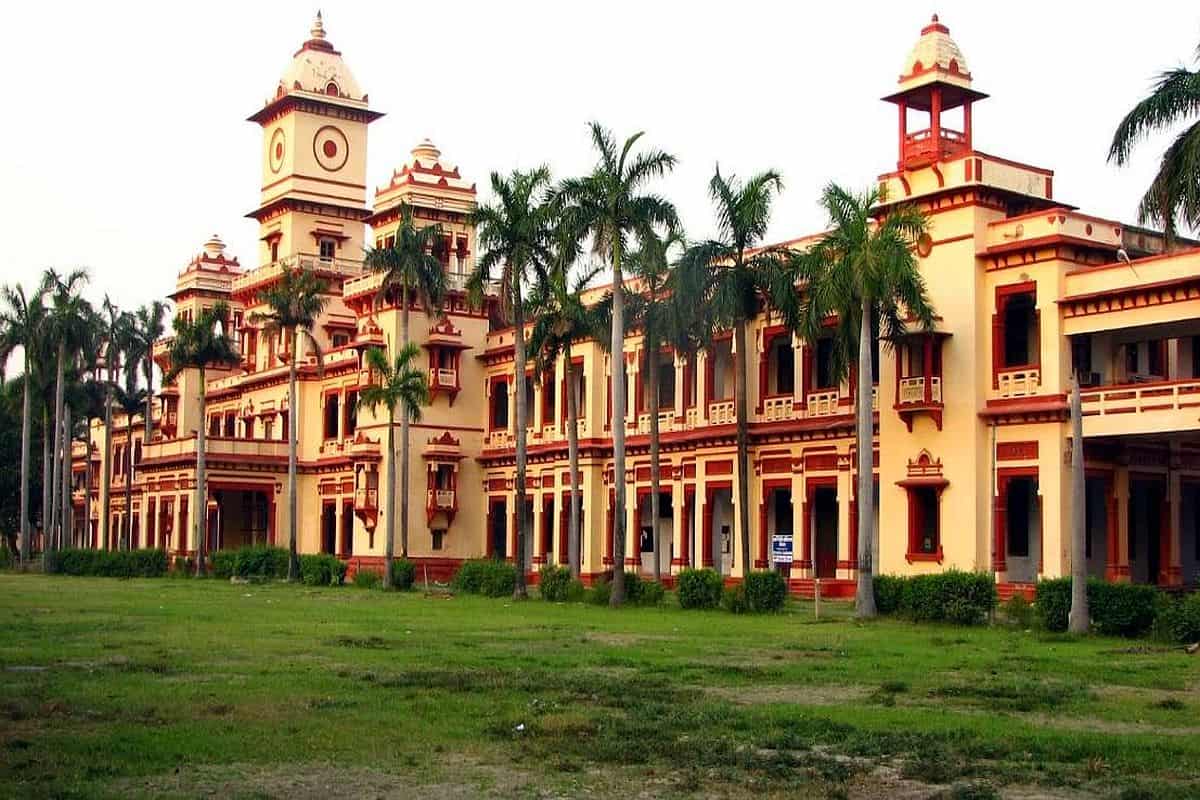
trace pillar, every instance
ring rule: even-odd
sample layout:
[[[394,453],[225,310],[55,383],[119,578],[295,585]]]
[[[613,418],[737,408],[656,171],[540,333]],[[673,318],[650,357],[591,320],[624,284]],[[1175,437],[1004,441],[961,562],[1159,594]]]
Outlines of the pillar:
[[[1114,471],[1116,502],[1117,544],[1115,565],[1110,565],[1110,571],[1111,579],[1125,581],[1129,580],[1130,573],[1129,566],[1129,518],[1130,486],[1129,471],[1127,466],[1118,466]]]
[[[1181,510],[1182,488],[1180,474],[1173,468],[1169,473],[1164,498],[1165,509],[1163,514],[1164,528],[1160,541],[1162,545],[1160,584],[1166,586],[1179,586],[1182,582],[1181,557]]]
[[[993,571],[1000,573],[1007,571],[1006,541],[1007,521],[1008,479],[998,477],[994,502],[993,535]]]
[[[603,555],[602,563],[604,567],[611,567],[614,563],[613,543],[614,525],[615,490],[610,488],[608,492],[608,502],[605,519]]]
[[[853,494],[853,474],[848,467],[839,471],[837,479],[838,525],[838,552],[835,561],[835,575],[839,577],[848,578],[852,577],[849,572],[852,564],[852,559],[850,547],[851,505],[850,500]],[[870,463],[870,457],[866,462],[869,469]],[[860,466],[865,462],[860,458]]]
[[[700,410],[699,417],[702,422],[706,424],[709,418],[709,407],[712,401],[714,392],[714,360],[711,348],[707,348],[698,354],[698,361],[701,372],[702,396],[700,402]]]
[[[700,529],[697,533],[701,554],[702,566],[708,568],[714,566],[713,549],[713,537],[712,533],[713,523],[713,490],[705,485],[703,492],[704,501],[701,511],[702,524]]]
[[[1105,579],[1111,581],[1117,578],[1116,570],[1119,562],[1119,544],[1118,503],[1115,485],[1117,477],[1113,474],[1105,478],[1105,520],[1106,524],[1105,547]]]
[[[686,359],[675,353],[673,357],[675,392],[674,413],[677,426],[682,426],[685,420],[685,402],[687,369],[686,364]],[[679,497],[676,493],[673,497]]]
[[[641,499],[636,491],[626,493],[626,512],[627,516],[625,534],[625,565],[640,573],[641,561],[640,513]]]
[[[757,541],[758,557],[753,564],[756,569],[766,569],[769,565],[770,542],[768,536],[768,501],[773,490],[762,488],[758,511],[758,532]]]

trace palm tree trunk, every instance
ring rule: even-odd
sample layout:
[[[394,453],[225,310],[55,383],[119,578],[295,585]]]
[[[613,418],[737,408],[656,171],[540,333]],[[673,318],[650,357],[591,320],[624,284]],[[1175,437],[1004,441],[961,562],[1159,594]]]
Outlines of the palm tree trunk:
[[[401,454],[400,458],[401,480],[401,490],[400,499],[401,503],[400,522],[401,557],[407,559],[409,551],[409,502],[410,480],[409,460],[410,454],[410,416],[407,409],[401,408]],[[407,287],[407,273],[402,280],[401,347],[406,347],[409,343],[409,307]],[[389,572],[391,567],[389,562]]]
[[[614,607],[622,604],[625,597],[624,573],[625,483],[625,436],[626,384],[623,366],[624,315],[623,300],[623,277],[621,269],[621,250],[619,236],[614,242],[612,248],[613,276],[611,351],[612,429],[614,468],[614,497],[612,541],[613,565],[613,576],[610,603]]]
[[[872,370],[871,305],[864,301],[862,309],[859,340],[856,420],[858,465],[857,486],[858,564],[856,594],[856,613],[861,618],[874,617],[877,613],[874,595],[872,554],[873,550],[874,495],[873,486],[873,449]]]
[[[91,531],[90,527],[91,493],[90,451],[91,441],[91,424],[92,418],[88,417],[86,421],[87,434],[85,440],[85,451],[84,484],[83,529],[81,546],[85,548],[91,548]]]
[[[196,542],[196,577],[202,577],[205,573],[205,560],[207,525],[206,456],[206,431],[207,425],[206,402],[206,384],[205,369],[202,364],[199,368],[199,417],[197,427],[196,468],[196,483],[194,497],[194,534]],[[289,423],[291,428],[295,429],[294,408],[289,408]]]
[[[520,268],[514,265],[512,269],[513,313],[515,331],[514,336],[514,362],[517,394],[516,423],[516,486],[517,552],[513,555],[517,575],[512,599],[527,599],[526,574],[526,511],[527,417],[528,416],[525,375],[526,365],[526,350],[523,309],[520,280]]]
[[[152,416],[153,390],[153,361],[151,355],[147,355],[144,362],[144,372],[146,380],[146,391],[144,429],[144,434],[143,447],[147,446],[152,440],[153,427]],[[152,349],[152,342],[149,349]]]
[[[739,318],[734,325],[735,344],[734,362],[735,370],[735,398],[737,425],[738,499],[737,507],[738,521],[743,564],[743,576],[748,575],[752,568],[751,551],[749,500],[748,408],[747,389],[747,347],[746,320]]]
[[[21,472],[20,479],[20,501],[19,505],[21,542],[20,543],[20,560],[22,564],[29,560],[31,548],[30,540],[32,531],[29,518],[29,502],[31,443],[31,394],[30,390],[31,374],[27,347],[26,346],[24,361],[24,381],[22,407]]]
[[[387,525],[385,547],[385,568],[383,576],[383,588],[392,589],[392,563],[394,555],[394,545],[396,529],[396,453],[394,443],[394,430],[395,426],[394,407],[389,407],[387,445],[388,449],[387,492],[388,499],[387,508]]]
[[[60,524],[59,513],[60,482],[62,477],[63,413],[65,381],[64,375],[65,367],[65,343],[59,342],[56,375],[54,430],[52,487],[50,495],[50,527],[45,546],[49,549],[53,549]]]
[[[42,415],[42,434],[43,442],[42,465],[42,491],[41,520],[42,540],[41,545],[43,552],[47,545],[49,533],[49,523],[51,515],[51,509],[53,442],[56,432],[51,429],[49,406],[48,402],[43,402]]]
[[[103,466],[101,480],[101,507],[100,530],[100,544],[102,549],[109,549],[111,545],[110,541],[111,493],[112,461],[112,375],[110,370],[109,381],[105,389],[104,414],[104,425]]]
[[[1072,426],[1072,454],[1071,465],[1072,505],[1072,540],[1071,549],[1072,597],[1069,618],[1069,632],[1079,634],[1087,634],[1089,627],[1090,617],[1087,593],[1086,530],[1086,490],[1084,462],[1080,384],[1077,375],[1072,377],[1070,410]]]
[[[126,469],[124,498],[125,504],[125,550],[134,550],[134,535],[132,505],[134,470],[133,422],[131,414],[127,415],[128,429],[126,457]]]
[[[64,408],[63,439],[64,443],[63,452],[63,472],[60,487],[60,498],[61,502],[60,521],[57,544],[59,550],[69,545],[71,529],[71,452],[72,448],[71,425],[71,408],[67,404]]]
[[[299,410],[296,395],[296,381],[297,377],[296,362],[300,340],[298,330],[293,331],[292,352],[289,361],[289,386],[288,390],[290,423],[288,433],[288,480],[289,534],[288,582],[296,582],[300,577],[298,550],[297,451],[298,447]]]
[[[581,570],[580,509],[581,501],[579,481],[578,424],[578,408],[571,357],[571,348],[569,340],[564,349],[567,392],[568,428],[568,459],[570,475],[570,513],[568,525],[568,563],[572,578],[579,579]]]
[[[661,540],[659,523],[660,501],[659,425],[658,408],[658,346],[656,341],[651,341],[652,337],[648,337],[647,369],[648,373],[646,385],[649,398],[651,494],[651,518],[653,549],[653,574],[655,582],[661,582]]]

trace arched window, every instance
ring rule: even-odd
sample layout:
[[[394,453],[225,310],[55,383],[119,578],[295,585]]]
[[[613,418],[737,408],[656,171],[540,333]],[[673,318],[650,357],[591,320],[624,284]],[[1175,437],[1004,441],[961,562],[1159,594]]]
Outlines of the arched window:
[[[340,96],[340,92],[335,82],[331,81],[327,85],[325,89],[325,93],[330,96]]]

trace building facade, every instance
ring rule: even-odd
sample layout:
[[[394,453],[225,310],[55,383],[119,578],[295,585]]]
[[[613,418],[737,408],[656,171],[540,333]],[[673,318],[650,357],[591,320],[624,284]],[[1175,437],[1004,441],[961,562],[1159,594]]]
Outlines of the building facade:
[[[856,451],[852,408],[865,379],[832,380],[830,342],[803,342],[766,312],[754,319],[748,339],[753,564],[743,563],[734,535],[737,486],[732,337],[720,337],[693,358],[663,350],[649,358],[635,332],[613,356],[593,341],[573,347],[574,387],[559,362],[552,374],[527,373],[529,466],[525,515],[515,507],[515,332],[467,305],[464,289],[477,248],[468,218],[476,188],[426,140],[367,202],[365,160],[369,124],[378,117],[318,20],[269,99],[251,118],[263,131],[257,266],[245,269],[215,235],[179,275],[172,301],[185,318],[220,300],[229,303],[242,364],[207,376],[208,418],[200,420],[198,376],[189,370],[158,394],[154,439],[143,444],[141,423],[118,419],[113,441],[112,531],[130,514],[137,544],[192,553],[191,514],[206,514],[210,549],[286,540],[287,429],[299,425],[300,550],[338,554],[358,569],[381,564],[387,495],[387,416],[357,407],[357,394],[370,380],[363,353],[400,342],[399,297],[379,294],[380,277],[362,270],[363,245],[386,246],[404,201],[422,222],[443,228],[436,254],[447,271],[451,294],[440,317],[411,304],[411,335],[425,354],[433,400],[411,432],[410,555],[441,579],[466,557],[513,558],[519,520],[525,519],[529,564],[565,563],[569,484],[565,393],[579,397],[583,572],[588,579],[613,568],[611,537],[615,491],[626,491],[626,568],[671,575],[688,566],[713,566],[732,579],[770,565],[788,571],[794,591],[852,595],[857,545]],[[896,164],[879,178],[884,204],[914,203],[930,217],[930,231],[915,247],[937,316],[935,327],[881,346],[870,383],[876,410],[874,535],[880,572],[912,574],[953,568],[994,572],[1004,594],[1069,572],[1069,526],[1076,509],[1086,513],[1088,570],[1096,576],[1173,586],[1197,583],[1200,562],[1200,253],[1189,241],[1167,253],[1161,234],[1083,213],[1056,198],[1053,171],[981,152],[973,142],[972,107],[984,99],[948,29],[936,19],[923,28],[887,101],[897,107]],[[259,291],[295,265],[311,268],[329,281],[329,303],[316,330],[322,354],[301,353],[298,409],[287,407],[287,346],[252,323]],[[102,430],[94,429],[90,451],[77,449],[77,537],[100,547],[98,475],[105,461]],[[1067,381],[1073,370],[1083,375],[1086,493],[1071,497]],[[659,520],[650,519],[649,419],[660,423],[662,479]],[[208,507],[191,510],[198,425],[207,431]],[[628,415],[612,420],[611,370],[626,370]],[[627,474],[613,475],[611,433],[617,423],[627,430]],[[121,466],[136,461],[132,508],[124,508]],[[658,370],[658,397],[644,391],[648,369]],[[653,553],[654,525],[662,531],[662,553]],[[163,368],[169,342],[154,351]],[[820,233],[786,243],[802,248]]]

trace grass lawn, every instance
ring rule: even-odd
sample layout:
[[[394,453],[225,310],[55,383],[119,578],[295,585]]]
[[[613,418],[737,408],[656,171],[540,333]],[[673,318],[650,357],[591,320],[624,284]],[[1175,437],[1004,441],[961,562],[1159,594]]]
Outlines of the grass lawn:
[[[736,617],[726,613],[565,605],[281,585],[233,585],[216,581],[88,579],[0,573],[0,797],[78,796],[377,797],[769,797],[989,797],[985,783],[1007,797],[1200,797],[1200,658],[1142,641],[1075,639],[1006,629],[959,629],[885,621],[857,624],[845,605],[824,603],[822,622],[814,623],[807,602],[771,617]]]

